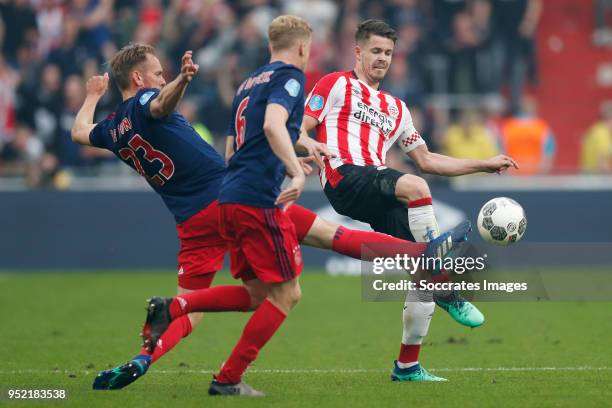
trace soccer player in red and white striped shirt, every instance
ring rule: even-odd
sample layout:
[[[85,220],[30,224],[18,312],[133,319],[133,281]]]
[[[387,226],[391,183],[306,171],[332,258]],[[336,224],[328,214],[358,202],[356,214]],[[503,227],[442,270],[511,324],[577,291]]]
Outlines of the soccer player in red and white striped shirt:
[[[501,155],[485,160],[472,160],[458,159],[430,152],[414,126],[408,109],[403,101],[379,89],[391,62],[397,36],[394,30],[381,20],[367,20],[360,24],[356,33],[356,63],[353,71],[331,73],[319,80],[307,99],[303,124],[306,131],[316,128],[317,140],[326,144],[336,157],[326,161],[321,180],[326,195],[337,212],[369,224],[374,230],[417,242],[429,241],[439,235],[439,228],[433,211],[431,193],[426,182],[423,178],[384,167],[386,153],[396,141],[422,172],[448,176],[455,176],[479,172],[500,173],[511,167],[519,168],[512,158]],[[456,321],[474,328],[484,323],[484,316],[471,304],[454,292],[446,291],[433,294],[409,292],[403,311],[404,328],[400,353],[392,374],[392,379],[402,381],[440,381],[444,379],[430,374],[418,364],[420,345],[427,332],[436,303],[448,311]]]

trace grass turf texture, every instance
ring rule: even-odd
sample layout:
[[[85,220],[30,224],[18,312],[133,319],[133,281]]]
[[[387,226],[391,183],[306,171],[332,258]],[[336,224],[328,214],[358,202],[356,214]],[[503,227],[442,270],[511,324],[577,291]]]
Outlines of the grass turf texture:
[[[96,372],[127,361],[139,350],[139,331],[145,315],[145,299],[151,295],[173,295],[176,281],[173,273],[126,273],[0,274],[0,305],[2,312],[0,359],[0,403],[5,403],[7,388],[68,389],[68,400],[57,404],[63,406],[238,406],[411,406],[420,408],[443,406],[507,407],[608,406],[612,397],[612,354],[609,349],[609,340],[612,336],[612,311],[609,303],[483,303],[479,305],[488,318],[483,327],[473,330],[458,326],[439,308],[420,356],[425,367],[451,381],[440,384],[394,383],[389,380],[389,373],[398,349],[401,332],[401,303],[367,303],[361,301],[359,277],[331,277],[321,274],[305,273],[302,278],[303,300],[262,353],[245,380],[269,395],[263,399],[210,398],[205,394],[212,374],[231,351],[248,316],[240,313],[209,314],[192,334],[151,368],[148,374],[124,390],[112,392],[91,391],[91,384]],[[214,284],[232,282],[224,273],[219,275]],[[579,370],[540,369],[544,368],[583,367]],[[511,370],[514,368],[537,368],[533,370]]]

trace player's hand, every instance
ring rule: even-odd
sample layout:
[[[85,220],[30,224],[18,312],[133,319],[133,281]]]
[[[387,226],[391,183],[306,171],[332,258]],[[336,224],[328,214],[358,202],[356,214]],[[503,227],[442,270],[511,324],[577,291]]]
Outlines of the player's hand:
[[[315,160],[313,156],[308,156],[306,157],[298,157],[298,161],[299,161],[303,171],[306,176],[310,175],[311,174],[313,169],[310,165],[309,163]]]
[[[306,131],[302,127],[300,136],[297,142],[296,146],[304,150],[307,156],[311,156],[317,165],[322,169],[324,166],[324,162],[322,157],[329,159],[335,157],[328,148],[325,144],[317,142],[313,139],[309,137]]]
[[[275,202],[275,205],[281,205],[284,210],[288,209],[300,196],[304,188],[305,181],[305,177],[303,173],[299,173],[301,174],[294,176],[288,186],[280,193]]]
[[[87,80],[86,85],[86,91],[87,95],[99,98],[103,96],[106,92],[108,88],[109,77],[108,73],[104,73],[104,75],[99,75],[93,76]]]
[[[324,169],[324,163],[323,158],[331,159],[336,156],[329,150],[326,144],[316,142],[307,148],[309,157],[312,156],[312,157],[319,168]]]
[[[181,63],[181,70],[180,75],[183,80],[188,83],[192,80],[194,75],[199,71],[199,65],[194,63],[192,59],[193,52],[190,50],[186,51],[182,58]]]
[[[484,171],[491,173],[497,172],[495,173],[501,174],[511,167],[518,169],[519,167],[515,160],[508,156],[504,155],[498,155],[486,160],[484,166]]]

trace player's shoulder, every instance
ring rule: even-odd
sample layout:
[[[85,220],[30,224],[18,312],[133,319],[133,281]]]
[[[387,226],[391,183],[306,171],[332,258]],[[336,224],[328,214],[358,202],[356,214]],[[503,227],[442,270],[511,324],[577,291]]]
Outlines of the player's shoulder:
[[[138,90],[138,91],[134,97],[133,101],[138,104],[145,106],[151,99],[159,94],[160,90],[155,88],[145,88]]]
[[[302,73],[303,75],[303,71],[293,64],[281,63],[280,62],[276,64],[274,63],[270,64],[271,68],[276,72],[274,73],[281,72],[293,72]]]
[[[271,64],[270,68],[272,72],[272,78],[281,78],[281,79],[290,77],[291,78],[295,78],[304,81],[305,75],[303,71],[294,65],[282,63],[277,65]]]
[[[339,71],[337,72],[333,72],[325,75],[318,80],[313,90],[313,95],[317,95],[322,98],[325,98],[334,93],[344,89],[352,74],[350,71]]]
[[[335,72],[329,73],[320,78],[317,82],[317,84],[324,84],[331,85],[335,84],[338,80],[346,80],[352,75],[350,71],[339,71]]]

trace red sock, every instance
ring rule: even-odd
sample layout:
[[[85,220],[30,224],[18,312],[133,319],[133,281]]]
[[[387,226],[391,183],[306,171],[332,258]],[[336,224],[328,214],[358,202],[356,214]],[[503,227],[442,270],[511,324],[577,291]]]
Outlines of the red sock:
[[[406,254],[413,257],[418,257],[426,250],[426,243],[415,243],[397,238],[386,234],[348,229],[341,226],[336,231],[332,244],[332,250],[339,253],[350,257],[367,261],[371,261],[377,257],[393,257],[399,254]]]
[[[145,347],[141,350],[140,354],[152,355],[151,364],[155,362],[165,354],[175,347],[182,339],[190,334],[192,330],[192,326],[188,316],[185,315],[173,320],[167,329],[159,339],[153,354],[149,354]]]
[[[177,296],[173,299],[170,305],[170,313],[173,319],[186,314],[194,312],[210,312],[233,311],[245,311],[249,310],[251,303],[250,294],[244,286],[234,285],[224,285],[195,291]]]
[[[244,329],[240,339],[227,360],[216,377],[216,380],[222,383],[238,383],[241,379],[242,375],[250,363],[256,359],[259,351],[275,333],[286,318],[285,314],[267,299],[265,299],[248,321]]]
[[[403,363],[408,363],[417,362],[420,350],[421,345],[417,344],[409,345],[402,344],[401,343],[400,353],[398,358],[398,362]]]

